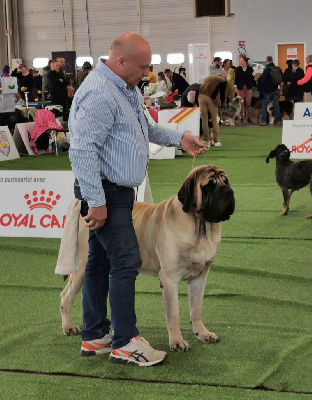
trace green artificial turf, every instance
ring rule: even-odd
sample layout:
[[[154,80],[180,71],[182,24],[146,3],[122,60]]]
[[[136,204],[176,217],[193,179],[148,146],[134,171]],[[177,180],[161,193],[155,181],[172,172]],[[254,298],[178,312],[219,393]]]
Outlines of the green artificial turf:
[[[162,365],[151,368],[138,368],[113,364],[107,361],[108,356],[84,358],[79,355],[80,337],[66,337],[62,334],[59,310],[59,294],[64,285],[60,276],[53,275],[60,239],[0,238],[1,261],[1,314],[0,372],[0,388],[5,398],[84,398],[99,394],[108,398],[167,398],[256,399],[284,399],[312,398],[312,380],[311,255],[312,221],[305,218],[307,214],[312,214],[312,200],[307,187],[292,195],[289,216],[280,216],[283,199],[274,177],[275,160],[266,165],[265,158],[281,141],[281,128],[236,127],[220,129],[222,148],[212,148],[194,162],[195,166],[207,163],[219,166],[227,171],[236,199],[236,210],[229,221],[222,223],[222,241],[220,251],[209,274],[204,301],[203,321],[210,330],[216,332],[221,339],[219,344],[201,344],[191,332],[188,315],[187,288],[185,282],[180,285],[180,317],[183,336],[191,345],[190,353],[169,353]],[[140,333],[159,349],[168,350],[168,337],[165,325],[163,304],[158,279],[139,276],[137,280],[136,308]],[[154,201],[160,201],[176,194],[183,180],[192,167],[193,158],[185,154],[173,160],[151,160],[148,171]],[[70,169],[67,153],[63,153],[58,157],[51,155],[28,157],[0,163],[0,169]],[[81,293],[73,306],[73,317],[76,324],[82,325]],[[7,371],[24,371],[27,375],[11,374]],[[43,373],[49,376],[34,376],[26,373]],[[58,374],[73,375],[79,378],[57,376]]]

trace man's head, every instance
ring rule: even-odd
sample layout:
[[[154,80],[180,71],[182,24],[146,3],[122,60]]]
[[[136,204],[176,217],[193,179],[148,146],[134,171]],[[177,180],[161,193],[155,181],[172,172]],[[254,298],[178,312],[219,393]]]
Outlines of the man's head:
[[[65,68],[65,58],[61,57],[57,57],[57,61],[59,62],[60,66],[60,70],[64,70]]]
[[[153,72],[153,65],[150,65],[149,67],[149,71],[152,72]]]
[[[137,34],[127,32],[119,36],[112,44],[109,53],[109,58],[106,62],[106,64],[112,71],[126,82],[128,87],[135,87],[143,78],[148,76],[151,59],[151,46],[147,41]]]
[[[213,67],[218,68],[220,67],[221,58],[219,57],[214,57],[212,64]]]
[[[85,61],[83,64],[82,69],[85,70],[91,70],[92,68],[92,66],[90,62],[89,61]]]
[[[266,59],[266,64],[268,64],[273,63],[273,59],[272,56],[267,56]]]
[[[165,69],[165,71],[164,72],[167,77],[167,78],[171,79],[172,78],[172,74],[173,74],[171,70],[169,69]]]
[[[292,63],[293,70],[294,68],[295,70],[298,69],[300,63],[298,59],[294,59]]]
[[[52,60],[50,67],[51,70],[54,71],[59,72],[60,70],[60,65],[59,61],[55,60]]]
[[[223,70],[221,70],[218,74],[218,76],[222,77],[224,81],[227,79],[227,72]]]

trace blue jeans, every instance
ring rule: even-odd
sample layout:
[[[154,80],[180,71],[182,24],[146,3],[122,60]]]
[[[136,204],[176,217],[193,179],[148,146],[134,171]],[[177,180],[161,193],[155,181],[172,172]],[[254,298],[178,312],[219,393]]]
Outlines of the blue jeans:
[[[107,298],[109,293],[111,316],[111,323],[114,330],[112,348],[115,349],[126,345],[132,337],[137,336],[139,332],[136,327],[135,300],[135,282],[141,262],[138,244],[132,221],[132,212],[134,200],[134,189],[122,187],[115,185],[104,185],[108,215],[103,227],[96,231],[89,230],[89,250],[85,273],[83,288],[83,318],[84,326],[82,332],[82,340],[92,340],[100,338],[109,332],[110,321],[107,317]],[[75,184],[75,197],[79,198],[80,187]]]
[[[271,93],[263,93],[262,105],[261,118],[262,122],[267,122],[268,118],[267,106],[268,106],[270,100],[272,99],[273,103],[274,115],[275,121],[279,121],[281,120],[280,113],[279,101],[280,91],[278,88],[277,90]]]

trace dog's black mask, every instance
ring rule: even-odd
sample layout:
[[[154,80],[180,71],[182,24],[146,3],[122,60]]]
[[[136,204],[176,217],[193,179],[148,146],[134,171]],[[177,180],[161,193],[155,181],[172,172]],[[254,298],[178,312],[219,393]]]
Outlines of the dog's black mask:
[[[269,159],[272,158],[276,158],[277,161],[282,163],[288,161],[291,153],[290,152],[288,148],[283,144],[280,144],[282,145],[278,145],[274,150],[272,150],[266,159],[266,163],[269,163]]]
[[[230,188],[229,183],[224,171],[216,167],[213,170],[211,166],[204,166],[206,167],[201,167],[184,181],[178,193],[178,199],[183,205],[182,210],[187,213],[192,213],[197,217],[202,220],[216,223],[230,219],[230,216],[233,214],[235,207],[234,191]]]

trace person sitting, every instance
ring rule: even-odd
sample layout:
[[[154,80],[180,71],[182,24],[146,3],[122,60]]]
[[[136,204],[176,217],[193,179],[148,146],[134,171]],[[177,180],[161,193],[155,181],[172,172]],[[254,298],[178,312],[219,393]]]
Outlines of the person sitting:
[[[175,90],[178,90],[178,93],[181,97],[183,93],[189,85],[189,83],[180,75],[176,73],[171,71],[170,69],[166,69],[165,71],[165,75],[169,78],[172,84],[172,92],[175,92]]]
[[[16,106],[18,106],[25,107],[26,105],[25,101],[23,100],[18,92],[14,93],[14,99]]]
[[[162,72],[158,72],[157,80],[156,85],[156,92],[161,92],[161,91],[165,93],[166,94],[168,90],[168,88],[167,81],[166,81],[164,72],[160,71]]]
[[[10,67],[9,65],[5,65],[3,68],[3,69],[0,76],[0,86],[2,82],[2,79],[10,76]]]

